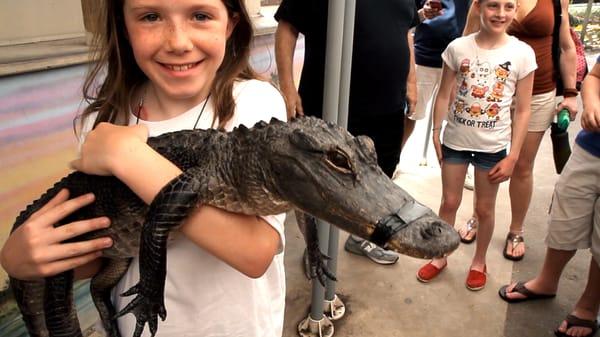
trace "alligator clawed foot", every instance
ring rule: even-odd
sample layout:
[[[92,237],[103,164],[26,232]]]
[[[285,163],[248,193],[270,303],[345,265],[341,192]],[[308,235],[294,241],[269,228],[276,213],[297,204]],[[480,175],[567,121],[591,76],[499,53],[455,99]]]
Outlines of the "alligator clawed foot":
[[[162,297],[156,298],[152,298],[143,294],[140,290],[141,288],[138,282],[138,284],[122,294],[120,296],[128,296],[136,294],[138,295],[123,309],[115,317],[120,317],[128,313],[133,313],[136,318],[136,326],[133,337],[140,337],[142,333],[146,323],[148,323],[152,337],[154,337],[157,331],[158,317],[160,317],[163,322],[166,318],[166,311]]]
[[[326,277],[334,281],[337,281],[335,275],[330,271],[326,265],[326,261],[330,259],[330,257],[322,253],[321,253],[319,249],[308,249],[308,258],[310,267],[309,276],[310,280],[317,278],[323,287],[325,287]]]

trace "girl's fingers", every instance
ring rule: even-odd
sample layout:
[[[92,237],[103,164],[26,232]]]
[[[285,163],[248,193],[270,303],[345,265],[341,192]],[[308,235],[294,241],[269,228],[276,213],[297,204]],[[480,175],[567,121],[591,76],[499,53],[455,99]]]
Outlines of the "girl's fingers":
[[[32,214],[29,219],[31,220],[36,218],[43,214],[54,207],[67,200],[68,200],[69,195],[69,191],[66,189],[61,189],[54,197],[41,208],[37,211]]]
[[[92,203],[96,199],[92,193],[88,193],[66,201],[56,206],[44,213],[44,217],[43,220],[46,225],[52,225],[69,215],[75,211]]]
[[[112,240],[109,238],[99,238],[80,242],[66,243],[53,246],[47,250],[45,257],[47,260],[46,266],[53,265],[58,262],[62,262],[80,258],[80,257],[87,256],[91,254],[100,255],[102,249],[106,249],[112,245]]]
[[[57,243],[67,240],[92,231],[100,229],[109,227],[111,221],[106,217],[99,217],[97,218],[73,222],[56,228],[52,233],[52,242]]]
[[[61,260],[49,263],[43,266],[39,273],[44,276],[52,276],[65,271],[77,268],[86,264],[100,257],[102,252],[93,252],[87,254]]]

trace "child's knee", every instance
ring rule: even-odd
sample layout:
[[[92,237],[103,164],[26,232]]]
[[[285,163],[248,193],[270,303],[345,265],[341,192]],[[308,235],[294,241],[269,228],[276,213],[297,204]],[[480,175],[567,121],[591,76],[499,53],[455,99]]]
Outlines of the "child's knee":
[[[479,204],[477,205],[476,206],[475,211],[477,218],[481,222],[488,222],[485,220],[492,220],[494,216],[495,209],[494,209],[493,205],[485,204]]]
[[[459,207],[461,202],[461,198],[454,196],[444,196],[442,200],[441,207],[444,210],[448,212],[455,212],[457,211]]]

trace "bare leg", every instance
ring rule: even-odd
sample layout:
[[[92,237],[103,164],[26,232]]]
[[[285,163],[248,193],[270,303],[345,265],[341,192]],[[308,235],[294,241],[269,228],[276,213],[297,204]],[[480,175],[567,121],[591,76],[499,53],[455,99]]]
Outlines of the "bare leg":
[[[416,121],[411,119],[406,116],[405,115],[404,122],[404,130],[402,142],[402,147],[403,149],[408,139],[411,135],[414,130],[416,122]]]
[[[496,197],[498,190],[499,184],[493,184],[489,182],[488,171],[477,168],[475,168],[475,189],[477,192],[475,211],[479,224],[477,233],[476,248],[475,254],[470,268],[479,271],[484,272],[487,250],[492,237],[495,221],[495,209]]]
[[[533,182],[533,171],[534,163],[544,132],[528,132],[517,162],[510,182],[509,189],[512,216],[509,230],[514,233],[521,234],[524,226],[524,220],[528,210],[532,196]],[[525,252],[525,246],[523,242],[514,247],[509,244],[507,248],[507,254],[515,256],[522,256]]]
[[[595,320],[598,314],[600,305],[600,268],[597,261],[593,258],[591,258],[588,279],[585,289],[575,306],[575,307],[571,314],[579,318],[589,320]],[[565,332],[571,336],[585,336],[591,333],[591,329],[589,328],[574,326],[567,330],[567,322],[563,321],[559,327],[559,331]]]
[[[463,184],[467,168],[467,164],[452,164],[442,163],[442,184],[443,188],[442,197],[439,213],[441,219],[454,226],[457,211],[461,203],[463,190]],[[438,268],[445,266],[448,258],[444,257],[445,258],[433,259],[432,264]]]
[[[569,261],[575,255],[576,251],[559,250],[548,248],[546,254],[542,269],[538,275],[533,279],[525,283],[525,287],[531,291],[538,294],[555,294],[557,290],[562,272]],[[515,283],[508,287],[506,296],[509,298],[524,298],[525,296],[517,292],[513,292],[513,288],[517,284]]]

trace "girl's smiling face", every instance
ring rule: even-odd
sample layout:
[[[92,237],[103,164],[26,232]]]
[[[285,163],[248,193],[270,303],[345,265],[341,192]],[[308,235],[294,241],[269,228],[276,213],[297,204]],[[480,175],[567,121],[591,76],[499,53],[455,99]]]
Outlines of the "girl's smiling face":
[[[137,64],[150,80],[157,95],[173,100],[186,100],[195,105],[209,94],[216,73],[224,58],[227,40],[235,26],[235,20],[230,17],[222,0],[126,0],[123,9],[128,38]]]
[[[500,34],[505,33],[508,27],[516,15],[517,4],[517,0],[479,0],[477,3],[480,13],[481,29],[493,34]]]

